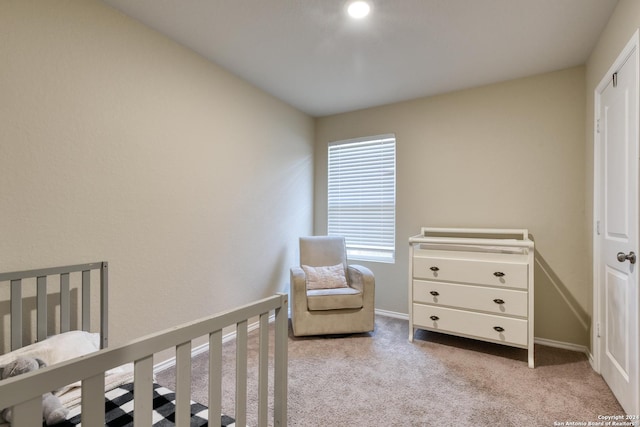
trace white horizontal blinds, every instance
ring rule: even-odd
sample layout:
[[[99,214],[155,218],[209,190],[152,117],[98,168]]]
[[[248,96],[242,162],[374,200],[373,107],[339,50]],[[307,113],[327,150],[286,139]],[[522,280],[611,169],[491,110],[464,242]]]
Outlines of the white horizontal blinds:
[[[349,258],[356,259],[393,262],[395,253],[395,136],[391,134],[332,143],[328,146],[328,235],[345,236]]]

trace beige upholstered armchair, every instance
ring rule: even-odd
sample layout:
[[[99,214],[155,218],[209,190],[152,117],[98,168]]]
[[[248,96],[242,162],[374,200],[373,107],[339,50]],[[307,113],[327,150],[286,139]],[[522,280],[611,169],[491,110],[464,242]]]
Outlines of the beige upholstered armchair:
[[[290,297],[293,332],[295,336],[370,332],[374,330],[374,302],[375,282],[373,274],[368,268],[357,265],[347,265],[345,241],[343,237],[324,236],[300,237],[300,266],[291,268]]]

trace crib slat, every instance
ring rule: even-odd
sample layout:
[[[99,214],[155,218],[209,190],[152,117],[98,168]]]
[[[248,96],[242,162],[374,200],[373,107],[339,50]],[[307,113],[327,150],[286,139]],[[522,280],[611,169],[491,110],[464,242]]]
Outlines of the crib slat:
[[[48,296],[45,291],[47,278],[49,276],[59,275],[61,288],[60,293],[60,325],[61,333],[70,330],[71,304],[68,290],[69,277],[70,273],[82,272],[83,280],[83,313],[82,318],[84,322],[83,329],[90,330],[90,270],[101,269],[101,324],[102,348],[106,348],[107,338],[108,317],[107,308],[108,277],[107,270],[107,262],[89,263],[49,268],[0,273],[0,282],[11,282],[11,296],[10,311],[11,325],[10,329],[11,333],[10,343],[11,351],[22,347],[24,343],[23,336],[23,328],[22,285],[24,279],[37,279],[37,301],[36,339],[41,340],[54,332],[48,331]],[[29,342],[34,338],[29,334]]]
[[[11,316],[11,349],[15,350],[22,347],[22,286],[21,288],[22,281],[19,279],[15,280],[11,280],[10,290],[11,308],[10,306]]]
[[[269,337],[268,322],[269,312],[260,315],[259,322],[259,361],[258,384],[258,427],[267,427],[268,415],[267,407],[268,401],[268,367],[269,345]]]
[[[190,426],[190,404],[191,382],[191,341],[176,346],[176,421],[176,426]]]
[[[217,330],[209,335],[209,396],[208,400],[209,416],[209,421],[214,421],[218,415],[222,413],[221,405],[222,393],[222,330]]]
[[[108,347],[108,284],[108,263],[102,261],[100,271],[100,323],[101,339],[100,348],[103,349]]]
[[[47,276],[38,276],[37,279],[37,338],[39,342],[47,338]]]
[[[34,393],[39,396],[46,391],[69,383],[82,378],[83,425],[89,426],[104,425],[104,371],[127,362],[145,359],[175,343],[183,343],[176,346],[176,366],[177,422],[179,427],[189,426],[191,371],[191,340],[209,333],[213,360],[217,368],[212,371],[212,378],[221,377],[221,367],[222,329],[230,324],[236,325],[238,343],[236,351],[238,373],[237,390],[236,425],[246,425],[247,377],[247,320],[276,309],[276,330],[274,371],[274,425],[286,426],[286,386],[287,302],[286,295],[279,295],[227,312],[138,339],[126,345],[109,349],[43,369],[38,375],[26,376],[18,381],[10,380],[0,385],[0,405],[6,406],[23,405],[25,401],[33,400]],[[209,393],[214,396],[209,406],[216,412],[210,412],[210,417],[217,418],[220,412],[216,390]],[[19,279],[12,278],[12,288],[18,288],[17,295],[21,295]],[[149,374],[148,362],[143,362],[137,369]],[[15,425],[21,427],[39,425],[29,418],[29,422]],[[35,411],[29,406],[31,412],[40,415],[40,410]]]
[[[82,271],[82,331],[90,331],[90,313],[91,297],[90,293],[91,289],[90,282],[90,270]]]
[[[147,427],[152,425],[152,416],[153,404],[152,400],[153,392],[153,355],[147,357],[134,362],[134,427]]]
[[[13,407],[13,420],[11,424],[12,427],[27,427],[41,425],[42,421],[41,397],[39,396],[31,400],[22,403]]]
[[[247,330],[247,320],[245,320],[237,323],[236,346],[236,425],[241,426],[246,426],[247,397],[247,341],[248,335]]]
[[[105,419],[105,386],[104,373],[99,374],[82,380],[82,387],[81,396],[82,400],[81,413],[81,421],[83,426],[95,426],[104,425]]]
[[[286,427],[287,423],[287,387],[287,375],[288,355],[287,351],[288,339],[288,299],[287,295],[282,295],[282,306],[275,309],[275,319],[274,358],[274,427]]]
[[[66,332],[70,330],[70,302],[69,273],[64,273],[60,275],[60,332]]]

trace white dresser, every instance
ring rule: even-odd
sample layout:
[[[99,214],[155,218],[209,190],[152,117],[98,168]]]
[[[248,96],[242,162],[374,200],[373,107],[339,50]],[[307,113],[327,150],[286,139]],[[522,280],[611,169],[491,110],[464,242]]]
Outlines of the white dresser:
[[[533,273],[534,243],[530,240],[526,229],[489,229],[433,228],[423,227],[420,234],[409,239],[410,249],[409,264],[409,340],[413,341],[415,328],[456,335],[528,349],[528,366],[534,368],[534,277]]]

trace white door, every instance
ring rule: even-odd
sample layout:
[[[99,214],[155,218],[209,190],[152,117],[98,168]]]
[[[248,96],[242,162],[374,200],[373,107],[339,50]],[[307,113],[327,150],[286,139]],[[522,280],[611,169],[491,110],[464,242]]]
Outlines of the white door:
[[[600,257],[598,269],[599,275],[599,337],[600,372],[623,407],[628,414],[640,414],[640,404],[638,370],[638,333],[638,268],[640,261],[638,242],[638,94],[638,53],[636,44],[632,51],[628,51],[621,57],[600,97],[599,119],[600,163],[599,192],[600,214]]]

